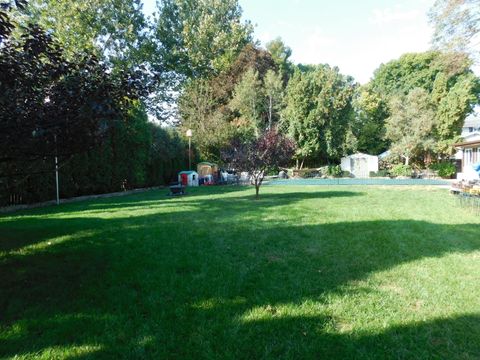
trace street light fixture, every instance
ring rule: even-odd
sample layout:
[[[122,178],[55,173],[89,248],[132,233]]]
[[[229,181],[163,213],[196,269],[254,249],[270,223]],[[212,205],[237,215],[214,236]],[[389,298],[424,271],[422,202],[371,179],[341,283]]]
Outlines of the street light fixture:
[[[189,170],[191,170],[191,139],[193,134],[191,129],[188,129],[186,132],[186,136],[188,137],[189,141]]]
[[[57,135],[55,132],[54,136],[55,150],[55,158],[54,156],[55,164],[55,168],[56,188],[56,204],[58,205],[60,204],[59,187],[59,173],[58,156],[57,139]],[[45,96],[44,102],[45,106],[49,106],[48,105],[51,101],[49,96]]]

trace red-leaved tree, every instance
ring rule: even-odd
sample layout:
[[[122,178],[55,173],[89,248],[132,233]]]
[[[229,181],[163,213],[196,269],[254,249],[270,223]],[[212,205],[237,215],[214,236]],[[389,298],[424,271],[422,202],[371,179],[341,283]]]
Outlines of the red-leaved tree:
[[[293,140],[280,134],[275,128],[264,132],[256,139],[242,142],[237,139],[233,140],[229,148],[222,152],[223,160],[234,170],[248,172],[251,183],[255,186],[257,199],[259,195],[259,190],[264,179],[265,173],[268,168],[287,165],[291,160],[295,150],[295,144]]]

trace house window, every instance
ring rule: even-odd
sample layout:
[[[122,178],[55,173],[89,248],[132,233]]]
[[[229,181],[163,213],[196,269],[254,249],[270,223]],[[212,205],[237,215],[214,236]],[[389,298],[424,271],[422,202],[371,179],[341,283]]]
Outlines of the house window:
[[[473,159],[473,153],[471,148],[467,149],[465,149],[464,154],[464,161],[465,165],[470,165],[472,163]]]
[[[473,132],[474,130],[474,128],[472,127],[467,128],[469,129],[469,132]]]

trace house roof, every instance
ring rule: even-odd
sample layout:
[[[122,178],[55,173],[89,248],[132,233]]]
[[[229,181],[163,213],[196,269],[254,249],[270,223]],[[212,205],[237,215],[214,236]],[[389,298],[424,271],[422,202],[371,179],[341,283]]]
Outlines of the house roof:
[[[377,158],[377,156],[367,154],[363,153],[359,153],[361,152],[350,155],[346,156],[346,158],[361,158],[370,157]]]
[[[480,145],[480,138],[476,138],[476,139],[469,141],[465,141],[458,143],[454,144],[455,147],[459,148],[472,147],[478,145]]]
[[[463,137],[462,141],[453,145],[456,147],[465,147],[474,146],[480,143],[480,132],[476,131],[477,132],[473,132]]]
[[[383,159],[389,156],[391,152],[392,151],[388,150],[386,151],[385,151],[378,155],[379,160],[380,159]]]
[[[469,115],[465,120],[463,127],[466,128],[471,127],[476,128],[480,128],[480,109],[476,108],[477,111]]]

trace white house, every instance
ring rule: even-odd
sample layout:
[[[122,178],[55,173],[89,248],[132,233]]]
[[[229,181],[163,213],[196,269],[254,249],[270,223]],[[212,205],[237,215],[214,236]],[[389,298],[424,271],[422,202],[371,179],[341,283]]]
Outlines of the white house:
[[[479,178],[479,173],[473,169],[480,161],[480,107],[477,106],[474,113],[468,116],[465,120],[461,133],[462,141],[455,145],[457,152],[455,156],[456,160],[461,160],[461,165],[462,171],[456,175],[458,180],[470,180]]]
[[[368,178],[371,171],[372,172],[378,172],[378,158],[379,157],[362,153],[358,153],[341,158],[341,169],[344,171],[348,171],[352,174],[357,178]]]
[[[463,138],[471,134],[476,132],[480,132],[480,110],[477,106],[475,113],[469,115],[465,120],[464,125],[463,125],[461,134],[462,138]]]
[[[457,173],[457,179],[462,180],[472,180],[480,178],[478,169],[480,168],[480,132],[472,132],[463,138],[462,142],[455,144],[455,146],[458,151],[456,155],[456,158],[461,160],[461,165],[462,171],[459,173]]]

